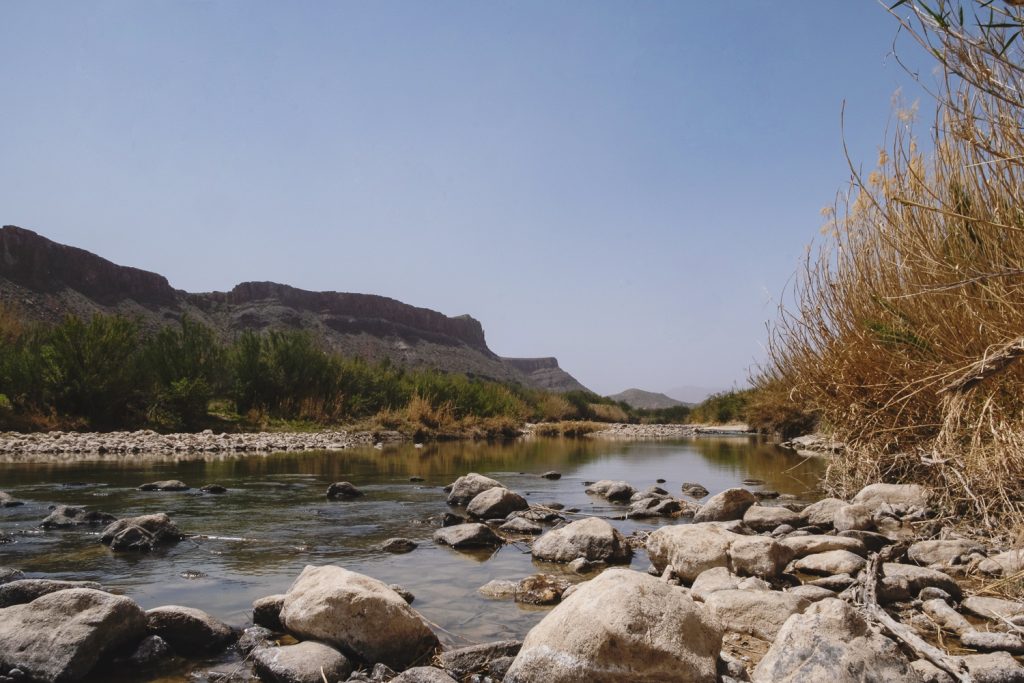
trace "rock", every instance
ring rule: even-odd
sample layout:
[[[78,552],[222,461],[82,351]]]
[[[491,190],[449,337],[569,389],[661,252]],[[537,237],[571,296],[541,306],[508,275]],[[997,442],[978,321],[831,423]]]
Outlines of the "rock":
[[[786,508],[777,506],[771,506],[753,505],[747,509],[742,518],[745,525],[756,531],[770,531],[781,525],[796,525],[800,523],[801,515]]]
[[[508,640],[449,650],[439,655],[438,662],[450,675],[458,680],[462,680],[474,674],[487,672],[489,664],[494,660],[506,657],[515,657],[519,652],[522,646],[522,641],[514,640]]]
[[[716,679],[716,665],[722,638],[718,625],[682,590],[642,573],[624,569],[609,569],[592,580],[579,585],[571,600],[563,601],[530,631],[504,679],[505,683],[618,683],[622,681],[686,681],[694,683],[713,683]]]
[[[645,518],[671,516],[683,510],[680,502],[673,499],[653,498],[645,498],[637,501],[632,504],[627,514],[628,518]]]
[[[848,588],[856,582],[854,578],[847,574],[839,574],[832,576],[828,576],[808,582],[807,585],[824,588],[839,593]]]
[[[457,548],[492,547],[503,545],[504,541],[487,526],[479,523],[468,523],[441,528],[433,533],[433,542]]]
[[[514,517],[500,526],[499,530],[510,534],[523,535],[538,535],[543,533],[543,528],[538,524],[529,521],[521,517]]]
[[[911,524],[902,522],[900,520],[890,516],[876,514],[874,518],[876,531],[894,542],[910,542],[916,539],[917,535],[917,531]]]
[[[1019,683],[1024,682],[1024,668],[1006,652],[995,652],[997,653],[966,655],[962,657],[967,666],[970,673],[974,679],[974,683]]]
[[[927,508],[930,502],[930,493],[925,487],[914,484],[891,484],[877,483],[866,486],[854,497],[852,502],[864,505],[873,510],[877,510],[886,507],[904,506],[909,507]]]
[[[352,671],[352,664],[344,655],[329,646],[313,641],[307,641],[292,645],[256,649],[251,653],[255,672],[264,683],[321,683],[325,680],[332,681],[344,681]]]
[[[594,570],[596,563],[590,561],[585,558],[580,557],[568,563],[567,568],[577,574],[585,574]]]
[[[100,539],[102,543],[110,545],[113,550],[148,550],[158,545],[176,542],[182,538],[182,534],[165,513],[158,513],[123,519],[113,522],[104,529]]]
[[[273,631],[262,626],[255,625],[244,630],[235,645],[244,656],[259,648],[267,648],[276,646],[276,640]]]
[[[345,481],[331,483],[327,489],[326,496],[329,500],[349,500],[364,496],[364,493],[349,482]]]
[[[514,598],[516,602],[525,604],[540,605],[549,605],[558,603],[562,598],[563,594],[571,585],[568,581],[551,574],[537,574],[520,580],[516,587]]]
[[[798,571],[810,574],[823,575],[847,574],[852,576],[857,574],[866,566],[867,562],[863,557],[845,550],[833,550],[806,556],[794,562],[794,568]]]
[[[945,591],[939,588],[928,586],[921,589],[918,595],[918,600],[925,601],[933,599],[939,599],[948,603],[952,602],[952,597]]]
[[[751,680],[755,683],[804,683],[814,681],[827,681],[831,683],[903,683],[919,680],[909,662],[894,642],[871,631],[867,624],[854,608],[837,599],[826,599],[811,605],[803,613],[791,616],[782,627],[770,648],[752,673]]]
[[[130,666],[146,669],[153,668],[175,655],[166,641],[157,635],[150,635],[143,638],[126,661]]]
[[[837,511],[848,504],[846,501],[835,498],[826,498],[807,506],[801,513],[803,517],[809,525],[831,527],[833,524],[834,517]]]
[[[479,519],[492,519],[503,518],[513,512],[529,509],[529,505],[522,496],[503,487],[493,487],[474,497],[467,506],[467,511],[470,515]]]
[[[589,517],[573,522],[563,527],[550,531],[536,540],[532,548],[533,558],[553,562],[569,562],[581,557],[592,562],[600,561],[612,564],[628,562],[632,556],[632,551],[622,534],[604,519]]]
[[[975,630],[973,625],[943,600],[939,599],[933,599],[922,602],[922,611],[937,624],[947,631],[958,634],[965,634]]]
[[[407,604],[411,604],[415,601],[415,597],[413,593],[399,584],[389,584],[387,586],[397,593]]]
[[[397,675],[395,671],[383,664],[377,662],[372,669],[370,677],[372,681],[389,681],[396,677]]]
[[[833,591],[822,587],[807,584],[795,587],[788,590],[789,593],[805,599],[812,603],[829,598],[835,598],[837,594]]]
[[[686,583],[691,583],[703,572],[709,569],[729,566],[729,549],[733,540],[740,537],[713,524],[683,524],[661,527],[650,534],[647,544],[647,550],[651,561],[659,573],[663,571],[667,565],[672,565],[677,576]]]
[[[18,500],[16,499],[8,493],[0,490],[0,507],[15,507],[23,505],[23,501]]]
[[[961,634],[961,644],[966,648],[987,652],[996,651],[1004,651],[1014,655],[1024,654],[1024,643],[1019,636],[1009,633],[985,632],[970,630]]]
[[[188,490],[191,488],[180,480],[165,480],[143,484],[137,488],[141,491],[183,491]]]
[[[458,526],[456,525],[467,523],[468,520],[461,516],[447,512],[442,514],[441,519],[441,527]]]
[[[717,521],[741,520],[747,509],[755,503],[756,499],[752,493],[743,488],[730,488],[708,499],[694,515],[694,523]]]
[[[691,588],[691,595],[695,600],[704,601],[711,594],[718,591],[738,589],[741,578],[733,574],[725,567],[716,567],[702,572],[693,582]]]
[[[782,539],[787,536],[796,531],[794,527],[788,524],[784,524],[779,526],[772,530],[770,535],[774,538]]]
[[[771,591],[737,589],[717,591],[708,595],[704,603],[709,614],[715,618],[729,631],[748,634],[771,642],[790,616],[804,611],[812,603],[795,594]]]
[[[956,599],[960,599],[961,591],[957,582],[947,575],[937,570],[911,565],[892,563],[884,563],[883,568],[883,577],[901,577],[907,580],[911,594],[916,595],[926,586],[933,586],[944,590]]]
[[[381,551],[397,554],[403,554],[413,551],[419,544],[407,538],[389,538],[381,544]]]
[[[991,597],[973,596],[964,599],[962,605],[965,611],[978,617],[999,621],[1004,619],[1016,622],[1024,622],[1024,603],[1020,602]]]
[[[280,613],[283,606],[285,596],[282,594],[277,594],[257,599],[252,603],[253,609],[253,620],[255,624],[277,631],[283,630],[283,626],[280,621]]]
[[[222,485],[216,484],[208,484],[201,487],[200,490],[204,493],[215,494],[217,495],[227,493],[228,489]]]
[[[24,578],[24,573],[20,570],[9,567],[0,567],[0,585],[19,580]]]
[[[840,532],[845,531],[857,531],[870,530],[874,528],[874,522],[872,509],[865,505],[859,504],[850,504],[837,509],[834,514],[833,519],[833,525],[836,530]]]
[[[781,574],[793,557],[792,551],[775,540],[770,538],[755,536],[749,537],[741,536],[734,539],[730,544],[728,554],[733,571],[737,574],[761,577],[775,577]]]
[[[867,552],[863,543],[856,539],[840,536],[818,535],[809,535],[807,536],[794,536],[780,540],[781,544],[792,550],[794,557],[799,558],[809,555],[822,553],[837,550],[845,550],[865,557]]]
[[[709,495],[709,491],[702,485],[690,482],[684,482],[681,486],[682,493],[696,499],[704,498]]]
[[[79,525],[107,525],[117,520],[113,514],[97,511],[88,511],[83,508],[64,505],[57,505],[41,523],[40,527],[48,529],[55,528],[66,528]]]
[[[911,667],[920,677],[922,683],[956,683],[952,676],[940,669],[930,662],[923,659],[912,661]]]
[[[447,499],[448,505],[466,505],[475,497],[488,489],[496,487],[502,487],[502,483],[476,473],[470,473],[455,480],[451,486],[450,492]]]
[[[557,480],[561,478],[561,473],[554,471],[547,471],[549,472],[541,473],[540,477],[551,480]]]
[[[138,642],[146,635],[146,618],[140,607],[132,599],[86,588],[73,588],[43,595],[30,603],[0,609],[0,670],[20,669],[31,680],[46,683],[59,683],[81,679],[103,658],[123,647]]]
[[[587,487],[585,493],[595,494],[614,502],[622,502],[629,501],[632,496],[636,493],[636,489],[625,481],[600,480]]]
[[[165,639],[178,654],[191,655],[218,651],[224,648],[234,637],[234,633],[230,627],[202,610],[173,605],[150,609],[146,613],[148,631]]]
[[[522,519],[529,522],[554,524],[559,521],[564,521],[565,518],[552,509],[546,509],[541,506],[533,506],[528,509],[514,512],[509,514],[506,519],[510,521],[513,519]]]
[[[879,533],[868,531],[855,531],[849,530],[838,533],[838,537],[854,539],[860,541],[868,552],[876,552],[887,546],[892,544],[892,540]],[[861,554],[860,552],[847,548],[854,552]]]
[[[407,670],[392,680],[391,683],[458,683],[442,669],[431,667],[416,667]]]
[[[335,566],[307,566],[286,593],[280,619],[286,630],[300,638],[319,641],[337,648],[348,656],[365,663],[383,663],[395,669],[402,669],[430,655],[439,645],[437,638],[424,621],[398,594],[381,581]]]
[[[493,599],[514,599],[518,586],[517,582],[508,580],[492,580],[478,588],[478,592],[485,597]]]
[[[1024,548],[1019,548],[996,554],[982,561],[978,565],[978,570],[983,573],[998,576],[1010,576],[1024,571]]]
[[[86,588],[96,590],[104,590],[99,583],[87,581],[72,581],[41,579],[22,579],[8,582],[0,586],[0,608],[9,607],[15,605],[29,603],[41,596],[63,590],[75,588]]]

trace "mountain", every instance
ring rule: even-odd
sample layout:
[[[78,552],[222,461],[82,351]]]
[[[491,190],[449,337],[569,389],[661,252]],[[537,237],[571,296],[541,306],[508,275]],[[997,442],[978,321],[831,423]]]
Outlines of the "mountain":
[[[698,404],[712,394],[725,390],[721,388],[713,388],[689,385],[685,385],[673,388],[666,392],[670,397],[687,403]]]
[[[23,317],[40,322],[57,322],[70,313],[85,318],[97,313],[120,314],[137,318],[149,330],[176,323],[185,315],[214,329],[225,339],[232,339],[245,330],[300,329],[311,331],[333,351],[374,361],[386,359],[411,367],[428,367],[560,392],[587,389],[561,368],[555,358],[502,358],[488,348],[481,323],[468,315],[450,317],[430,309],[415,307],[387,297],[365,294],[308,291],[272,282],[243,282],[227,292],[190,293],[172,288],[165,276],[113,263],[82,249],[56,243],[32,231],[7,225],[0,229],[0,301],[12,303]]]
[[[636,409],[660,409],[686,405],[688,404],[674,399],[662,393],[650,392],[635,388],[631,388],[617,394],[607,397],[617,401],[624,402]]]

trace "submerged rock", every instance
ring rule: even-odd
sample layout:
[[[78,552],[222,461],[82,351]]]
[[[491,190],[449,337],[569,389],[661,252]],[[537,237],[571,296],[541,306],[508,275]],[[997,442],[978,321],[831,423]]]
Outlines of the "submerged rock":
[[[146,635],[146,618],[140,607],[132,599],[86,588],[73,588],[43,595],[30,603],[0,609],[0,670],[20,669],[30,680],[46,683],[59,683],[81,679],[102,659],[120,648],[139,641]]]
[[[280,619],[286,630],[300,638],[321,641],[364,663],[382,663],[399,670],[424,660],[439,646],[438,639],[420,616],[393,590],[381,581],[335,566],[307,566],[286,593]]]
[[[417,543],[407,538],[389,538],[381,544],[381,550],[385,552],[400,554],[409,553],[419,546]]]
[[[598,495],[610,501],[617,502],[627,502],[637,492],[635,488],[627,482],[623,481],[604,480],[600,480],[588,486],[585,490],[586,493]]]
[[[365,494],[349,482],[345,481],[330,483],[325,496],[330,500],[347,500],[361,497]]]
[[[516,586],[514,597],[516,602],[535,605],[549,605],[558,603],[562,598],[563,593],[571,586],[570,582],[552,574],[537,574],[520,580]]]
[[[534,542],[532,552],[533,558],[553,562],[570,562],[581,557],[589,561],[598,561],[610,563],[626,563],[632,558],[632,551],[622,534],[609,523],[603,519],[591,517],[573,522],[564,527],[550,531]]]
[[[88,511],[84,508],[65,505],[57,505],[41,523],[40,526],[47,529],[54,528],[65,528],[80,525],[107,525],[117,520],[113,514],[97,511]]]
[[[623,681],[686,681],[694,683],[713,683],[716,679],[716,666],[722,638],[718,625],[683,590],[642,573],[624,569],[609,569],[594,579],[580,585],[571,599],[561,603],[528,633],[520,651],[504,678],[505,683],[619,683]]]
[[[8,493],[0,490],[0,507],[14,507],[24,505],[23,501],[18,500],[16,499]]]
[[[183,482],[178,480],[164,480],[143,484],[137,488],[141,491],[185,491],[191,488]]]

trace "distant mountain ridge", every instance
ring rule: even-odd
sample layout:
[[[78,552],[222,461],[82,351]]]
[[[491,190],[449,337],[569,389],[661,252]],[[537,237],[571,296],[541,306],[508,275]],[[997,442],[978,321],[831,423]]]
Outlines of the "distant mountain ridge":
[[[651,392],[635,388],[631,388],[617,394],[612,395],[608,397],[616,401],[624,402],[634,408],[639,409],[653,410],[688,405],[692,405],[672,398],[662,393]]]
[[[56,322],[69,314],[88,317],[96,313],[119,314],[137,317],[148,330],[176,323],[185,315],[211,327],[227,340],[247,329],[303,329],[312,332],[334,351],[375,361],[386,359],[411,367],[428,367],[560,392],[587,389],[559,367],[556,358],[502,358],[489,349],[481,323],[467,314],[453,317],[377,295],[331,292],[314,292],[272,282],[243,282],[227,292],[190,293],[173,288],[164,276],[135,268],[117,265],[88,251],[54,242],[32,231],[11,225],[0,228],[0,300],[13,303],[30,321]]]

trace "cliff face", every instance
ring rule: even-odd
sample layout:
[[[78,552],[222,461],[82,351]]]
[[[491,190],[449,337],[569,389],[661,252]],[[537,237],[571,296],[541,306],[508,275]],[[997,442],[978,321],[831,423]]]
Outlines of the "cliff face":
[[[120,266],[87,251],[53,242],[34,232],[13,226],[0,228],[0,300],[13,303],[27,318],[53,323],[69,313],[87,318],[95,313],[118,313],[136,317],[149,329],[176,323],[184,314],[217,330],[227,340],[247,329],[308,329],[336,351],[375,360],[387,359],[413,367],[425,367],[512,382],[555,391],[583,389],[583,385],[559,368],[555,358],[523,359],[502,359],[488,348],[481,323],[468,315],[450,317],[429,309],[411,306],[390,298],[365,294],[308,291],[272,282],[243,282],[229,291],[192,294],[172,288],[164,276],[137,269]]]

